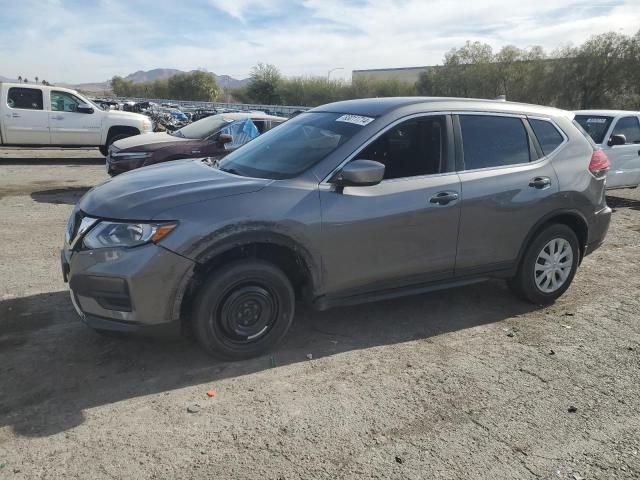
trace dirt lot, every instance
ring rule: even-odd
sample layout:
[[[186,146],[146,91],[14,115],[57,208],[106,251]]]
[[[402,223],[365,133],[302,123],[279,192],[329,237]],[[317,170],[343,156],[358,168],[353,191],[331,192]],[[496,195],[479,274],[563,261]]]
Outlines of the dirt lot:
[[[285,344],[274,354],[246,362],[220,363],[205,356],[190,340],[159,337],[104,338],[86,328],[76,317],[60,274],[59,249],[68,212],[86,189],[106,178],[103,162],[97,151],[0,151],[0,478],[196,478],[325,479],[348,478],[618,479],[640,478],[640,190],[618,191],[608,199],[615,212],[606,245],[584,261],[570,290],[556,305],[542,310],[514,299],[499,281],[437,293],[325,312],[301,311]],[[208,399],[207,390],[215,389],[218,395]]]

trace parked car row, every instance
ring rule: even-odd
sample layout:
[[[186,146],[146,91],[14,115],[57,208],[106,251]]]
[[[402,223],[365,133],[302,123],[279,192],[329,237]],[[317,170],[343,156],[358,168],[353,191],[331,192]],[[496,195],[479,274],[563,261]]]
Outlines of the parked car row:
[[[111,176],[138,168],[163,162],[199,156],[218,160],[237,148],[278,125],[284,122],[286,118],[267,115],[260,113],[228,113],[207,117],[183,127],[173,132],[147,134],[127,138],[114,143],[110,148],[106,158],[107,170]]]
[[[609,162],[604,149],[597,146],[573,113],[551,108],[497,101],[427,98],[389,98],[346,101],[317,107],[256,136],[257,121],[279,122],[270,117],[210,117],[180,130],[185,138],[165,147],[152,146],[172,142],[143,143],[151,134],[113,144],[110,161],[126,151],[139,155],[191,145],[193,158],[148,166],[114,178],[89,191],[74,208],[68,222],[61,258],[64,280],[69,282],[73,303],[82,320],[93,329],[131,331],[175,322],[191,332],[209,353],[224,359],[246,358],[263,353],[283,339],[292,322],[298,302],[322,309],[459,286],[494,278],[505,279],[515,294],[538,305],[552,303],[569,288],[581,260],[603,244],[612,213],[604,198]],[[210,139],[218,150],[236,137],[240,131],[252,140],[218,160],[201,153]],[[625,144],[634,137],[625,129]],[[233,125],[236,133],[222,133]]]

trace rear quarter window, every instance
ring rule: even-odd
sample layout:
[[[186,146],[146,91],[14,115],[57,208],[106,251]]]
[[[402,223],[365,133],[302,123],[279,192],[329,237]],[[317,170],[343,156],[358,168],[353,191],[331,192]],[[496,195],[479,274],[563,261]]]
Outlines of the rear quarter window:
[[[529,122],[536,136],[545,156],[548,155],[558,148],[563,143],[564,138],[553,124],[549,121],[536,119],[529,119]]]

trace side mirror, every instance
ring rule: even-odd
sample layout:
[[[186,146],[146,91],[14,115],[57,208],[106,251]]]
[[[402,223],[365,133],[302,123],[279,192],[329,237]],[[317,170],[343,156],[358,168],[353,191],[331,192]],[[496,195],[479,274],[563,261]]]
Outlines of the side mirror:
[[[334,184],[341,187],[350,186],[372,186],[380,183],[384,176],[385,166],[381,163],[370,160],[359,159],[347,163],[336,176],[333,181]]]
[[[218,135],[217,140],[218,144],[222,146],[233,141],[233,139],[232,135],[226,134],[222,134]]]
[[[76,109],[76,112],[81,113],[87,114],[91,114],[95,111],[94,110],[90,105],[86,104],[79,104]]]
[[[608,142],[608,146],[613,146],[624,145],[627,143],[626,138],[626,136],[622,134],[614,134],[616,135],[611,135]]]

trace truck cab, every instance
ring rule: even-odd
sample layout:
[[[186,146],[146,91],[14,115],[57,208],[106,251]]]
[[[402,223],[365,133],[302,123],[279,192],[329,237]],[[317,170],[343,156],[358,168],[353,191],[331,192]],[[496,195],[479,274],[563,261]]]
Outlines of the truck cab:
[[[75,90],[59,87],[33,84],[11,83],[0,83],[0,146],[15,146],[99,147],[102,153],[106,154],[110,144],[117,140],[130,136],[152,131],[152,121],[144,115],[127,112],[103,110]]]

